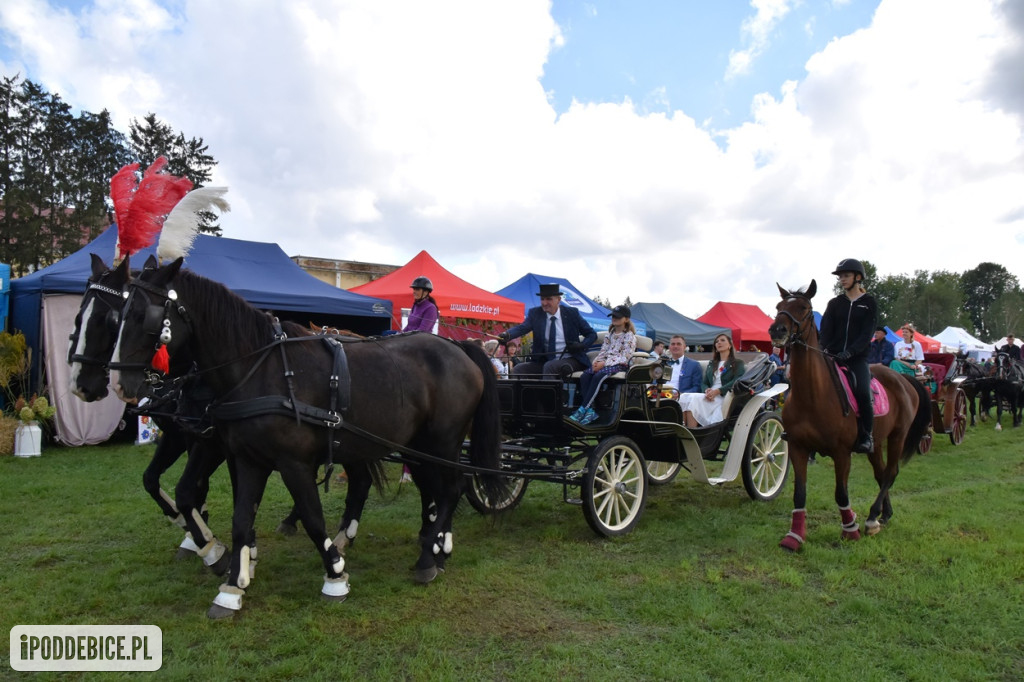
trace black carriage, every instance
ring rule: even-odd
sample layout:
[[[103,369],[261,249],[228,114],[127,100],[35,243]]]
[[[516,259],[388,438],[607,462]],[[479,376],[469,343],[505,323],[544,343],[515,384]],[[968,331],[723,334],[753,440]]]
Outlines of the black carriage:
[[[932,426],[922,439],[918,447],[919,454],[930,452],[934,433],[948,434],[951,442],[954,446],[961,444],[965,436],[968,421],[968,402],[966,394],[961,385],[967,379],[960,370],[963,359],[952,353],[925,353],[924,366],[927,370],[924,380],[932,399]]]
[[[636,525],[644,509],[649,486],[670,483],[683,468],[697,481],[717,485],[735,480],[741,473],[745,488],[753,500],[771,500],[780,493],[788,475],[788,451],[779,414],[774,409],[777,397],[788,388],[785,384],[768,385],[775,368],[764,353],[741,353],[748,369],[724,399],[724,421],[702,428],[686,429],[679,402],[666,397],[662,382],[666,368],[645,353],[637,353],[629,370],[609,377],[602,385],[593,404],[600,418],[585,426],[566,418],[578,407],[578,375],[554,379],[515,378],[498,381],[504,432],[503,466],[509,475],[510,493],[502,500],[490,500],[471,482],[466,497],[481,514],[510,509],[519,504],[531,479],[562,484],[564,502],[581,506],[587,523],[602,537],[626,534]]]

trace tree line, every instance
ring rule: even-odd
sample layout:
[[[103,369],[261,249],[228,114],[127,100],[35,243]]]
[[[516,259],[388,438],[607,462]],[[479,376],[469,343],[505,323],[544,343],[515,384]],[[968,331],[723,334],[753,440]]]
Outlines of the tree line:
[[[929,335],[937,334],[948,326],[961,327],[982,341],[992,341],[1014,331],[1024,318],[1024,294],[1017,278],[1002,265],[986,262],[963,272],[915,270],[912,275],[902,274],[879,276],[876,267],[868,261],[864,261],[867,290],[877,300],[879,323],[894,329],[907,322],[913,323],[918,330]],[[836,294],[841,292],[838,284],[833,288]]]
[[[124,165],[138,161],[144,170],[159,156],[166,156],[170,173],[186,176],[199,188],[209,181],[216,163],[202,138],[189,138],[159,120],[154,113],[131,121],[127,135],[115,129],[108,111],[73,113],[70,105],[30,80],[15,76],[0,78],[0,262],[11,264],[13,277],[22,276],[53,263],[78,250],[87,241],[96,237],[112,222],[108,180]],[[206,216],[201,230],[219,236],[220,232],[212,214]]]

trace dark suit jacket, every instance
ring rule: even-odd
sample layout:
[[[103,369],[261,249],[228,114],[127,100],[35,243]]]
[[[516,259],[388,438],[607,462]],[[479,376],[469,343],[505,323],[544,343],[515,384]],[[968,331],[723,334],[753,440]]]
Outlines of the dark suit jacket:
[[[581,362],[586,368],[592,365],[585,349],[596,342],[597,334],[591,326],[575,308],[562,304],[559,307],[566,344],[583,343],[584,349],[577,353],[565,353]],[[531,332],[533,333],[532,353],[530,359],[535,362],[545,362],[556,358],[548,357],[544,350],[547,346],[546,336],[548,324],[548,317],[541,307],[534,307],[529,310],[523,323],[507,330],[510,338],[517,338]]]
[[[699,362],[684,355],[679,365],[671,365],[673,379],[678,375],[678,389],[681,394],[686,393],[697,393],[701,392],[701,388],[702,374]]]

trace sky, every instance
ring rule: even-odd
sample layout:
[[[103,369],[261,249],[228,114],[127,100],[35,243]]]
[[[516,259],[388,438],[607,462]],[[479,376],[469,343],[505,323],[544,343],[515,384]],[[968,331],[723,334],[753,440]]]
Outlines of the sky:
[[[0,72],[29,78],[80,111],[110,110],[118,130],[151,112],[188,137],[202,137],[218,164],[211,184],[228,185],[232,211],[220,220],[225,237],[276,242],[289,254],[402,265],[424,248],[454,274],[493,292],[529,273],[567,278],[585,295],[666,303],[685,315],[698,318],[719,300],[755,304],[771,314],[779,297],[776,282],[789,289],[819,282],[818,309],[824,308],[837,262],[848,257],[870,260],[882,275],[941,270],[962,272],[987,261],[1002,264],[1024,283],[1024,3],[1014,0],[505,0],[289,0],[4,0],[0,5]]]

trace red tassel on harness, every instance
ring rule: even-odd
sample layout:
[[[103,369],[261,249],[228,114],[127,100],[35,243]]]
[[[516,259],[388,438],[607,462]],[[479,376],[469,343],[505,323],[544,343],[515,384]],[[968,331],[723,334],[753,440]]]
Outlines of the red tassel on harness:
[[[151,362],[152,367],[157,370],[166,374],[169,372],[169,355],[165,345],[161,345],[159,349],[156,352]]]

